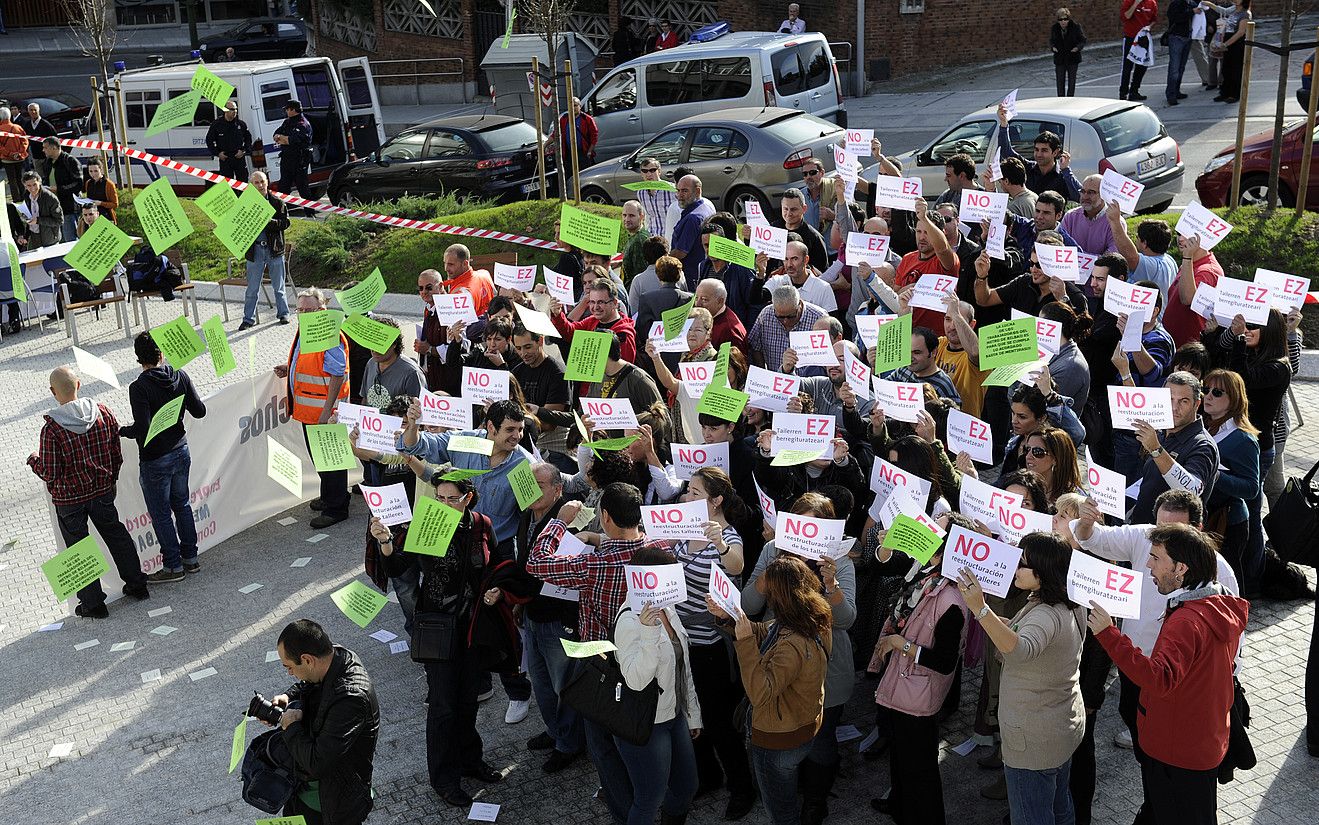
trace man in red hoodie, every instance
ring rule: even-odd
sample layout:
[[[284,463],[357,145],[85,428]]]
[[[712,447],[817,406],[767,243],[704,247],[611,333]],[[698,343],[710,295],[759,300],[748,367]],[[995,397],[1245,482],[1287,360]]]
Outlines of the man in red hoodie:
[[[1092,633],[1122,673],[1140,688],[1137,729],[1143,759],[1141,764],[1147,799],[1156,825],[1214,825],[1217,821],[1217,771],[1227,752],[1230,726],[1229,715],[1234,696],[1233,663],[1248,618],[1249,602],[1227,594],[1216,580],[1215,540],[1190,525],[1174,523],[1157,526],[1149,533],[1152,549],[1147,564],[1160,594],[1168,598],[1168,608],[1157,640],[1148,658],[1113,625],[1111,617],[1093,601],[1088,622]]]
[[[1121,20],[1123,35],[1121,80],[1118,99],[1137,101],[1147,100],[1146,96],[1140,94],[1140,85],[1147,67],[1135,64],[1127,58],[1136,37],[1143,28],[1150,26],[1156,21],[1158,13],[1157,0],[1123,0],[1121,7]],[[1152,40],[1147,46],[1152,49]]]

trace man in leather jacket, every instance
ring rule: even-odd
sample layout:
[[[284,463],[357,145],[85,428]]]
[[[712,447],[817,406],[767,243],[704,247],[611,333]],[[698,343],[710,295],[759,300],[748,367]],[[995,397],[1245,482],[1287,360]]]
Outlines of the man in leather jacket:
[[[333,645],[325,631],[314,622],[303,618],[286,626],[279,636],[277,648],[280,660],[288,672],[299,680],[292,688],[272,699],[272,704],[286,709],[279,721],[300,782],[299,790],[284,807],[284,816],[302,815],[310,825],[361,825],[373,807],[371,788],[374,754],[379,733],[380,717],[378,702],[371,679],[355,652]],[[289,707],[290,701],[297,701],[301,707]]]

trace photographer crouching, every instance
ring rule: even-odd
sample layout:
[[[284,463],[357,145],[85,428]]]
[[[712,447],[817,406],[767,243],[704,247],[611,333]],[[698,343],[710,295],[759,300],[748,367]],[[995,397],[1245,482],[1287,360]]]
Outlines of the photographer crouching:
[[[376,694],[370,677],[355,653],[332,643],[322,626],[305,618],[287,625],[279,636],[277,648],[281,664],[299,682],[267,703],[258,696],[248,713],[269,725],[278,725],[297,774],[298,790],[283,807],[284,816],[302,815],[309,825],[361,825],[373,808],[371,782],[380,718]]]

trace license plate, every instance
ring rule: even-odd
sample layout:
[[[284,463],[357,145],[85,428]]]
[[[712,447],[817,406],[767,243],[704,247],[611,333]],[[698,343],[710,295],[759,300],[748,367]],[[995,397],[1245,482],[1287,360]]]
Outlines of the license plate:
[[[539,181],[534,181],[529,183],[521,185],[520,190],[525,193],[528,193],[539,190]]]
[[[1164,167],[1167,163],[1167,156],[1162,154],[1138,163],[1137,168],[1138,175],[1144,175],[1156,170]]]

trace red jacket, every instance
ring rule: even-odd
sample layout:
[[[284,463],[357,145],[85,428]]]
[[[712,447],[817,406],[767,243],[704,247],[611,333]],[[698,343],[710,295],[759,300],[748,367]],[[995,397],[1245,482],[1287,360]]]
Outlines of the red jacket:
[[[578,151],[589,158],[593,158],[595,148],[598,142],[598,127],[593,117],[582,111],[577,117],[578,141],[577,147]],[[560,117],[557,130],[564,157],[568,157],[572,148],[570,135],[568,131],[568,113],[564,113]]]
[[[1150,26],[1157,20],[1158,8],[1157,0],[1124,0],[1120,12],[1124,38],[1134,38],[1143,27]],[[1130,19],[1125,16],[1127,12],[1134,3],[1139,7]]]
[[[622,361],[636,364],[637,346],[637,337],[634,321],[624,314],[608,329],[597,329],[598,321],[592,314],[579,321],[575,322],[569,320],[565,312],[561,311],[552,317],[551,321],[563,337],[562,344],[565,360],[571,345],[573,335],[577,330],[586,331],[613,332],[620,341]],[[588,385],[585,381],[579,384],[581,395],[586,395]]]
[[[1216,595],[1185,602],[1168,613],[1151,655],[1147,657],[1113,626],[1106,629],[1096,637],[1123,674],[1141,688],[1137,724],[1141,748],[1157,761],[1188,770],[1218,769],[1227,751],[1229,736],[1229,712],[1234,699],[1233,664],[1241,636],[1247,624],[1249,602],[1233,596]]]

